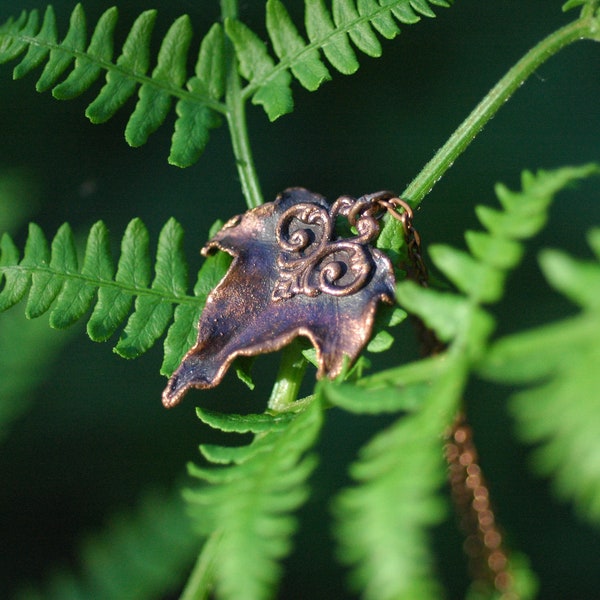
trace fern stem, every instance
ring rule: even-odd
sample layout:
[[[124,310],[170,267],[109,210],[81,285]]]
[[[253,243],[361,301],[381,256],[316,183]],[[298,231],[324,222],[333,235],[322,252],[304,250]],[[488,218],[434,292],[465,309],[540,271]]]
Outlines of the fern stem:
[[[220,539],[220,532],[215,532],[206,541],[199,555],[184,589],[179,600],[204,600],[208,598],[213,586],[215,559],[216,561],[216,552]]]
[[[539,66],[566,46],[580,39],[597,39],[596,22],[591,18],[582,18],[563,27],[545,38],[523,56],[498,82],[476,107],[404,191],[402,196],[408,199],[413,206],[417,206],[436,183],[451,166],[459,155],[464,152],[475,137],[511,96]]]
[[[301,344],[297,339],[283,349],[280,368],[274,385],[271,394],[268,404],[269,409],[276,412],[282,412],[288,409],[292,403],[296,401],[305,371],[307,366],[307,362],[301,351]]]
[[[242,189],[248,208],[255,208],[264,202],[257,173],[254,164],[248,133],[246,117],[245,100],[242,94],[241,82],[237,69],[236,56],[229,42],[228,47],[228,71],[225,97],[227,108],[227,120],[237,169]],[[221,12],[223,20],[237,18],[237,0],[221,0]]]

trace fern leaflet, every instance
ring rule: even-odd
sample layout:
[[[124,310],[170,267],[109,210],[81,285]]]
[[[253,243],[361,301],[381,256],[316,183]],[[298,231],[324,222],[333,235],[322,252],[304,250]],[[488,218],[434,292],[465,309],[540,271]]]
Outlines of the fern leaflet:
[[[188,276],[182,247],[183,233],[181,226],[173,219],[168,221],[159,235],[153,280],[147,229],[139,219],[134,219],[128,226],[121,242],[121,253],[115,274],[107,227],[100,221],[92,227],[88,237],[81,270],[79,265],[72,229],[66,224],[61,227],[50,245],[39,227],[31,224],[22,260],[12,239],[6,234],[0,239],[0,276],[5,280],[0,295],[0,311],[6,310],[27,296],[25,311],[28,318],[36,318],[50,311],[50,326],[57,328],[66,328],[78,321],[94,306],[87,324],[88,336],[95,341],[106,341],[127,320],[125,327],[115,348],[116,353],[127,358],[133,358],[148,350],[164,332],[174,318],[165,341],[165,355],[162,372],[167,375],[173,370],[195,337],[195,326],[207,295],[225,273],[229,264],[229,257],[223,253],[207,259],[199,273],[193,296],[187,296]],[[135,298],[133,313],[130,308]],[[174,315],[173,305],[178,305]]]
[[[321,408],[318,402],[313,402],[304,412],[284,419],[262,415],[247,417],[209,414],[208,421],[227,430],[260,430],[250,445],[240,447],[202,446],[201,451],[207,460],[228,465],[209,469],[191,466],[190,473],[208,484],[186,493],[191,513],[201,533],[219,536],[213,560],[218,597],[223,599],[254,600],[271,597],[272,591],[280,576],[281,568],[277,562],[289,553],[296,522],[292,514],[305,500],[307,495],[306,482],[315,465],[314,457],[305,455],[314,443],[321,425]],[[204,419],[206,414],[200,411],[199,416]]]
[[[156,16],[156,10],[145,11],[135,21],[124,43],[121,53],[113,63],[114,33],[118,15],[116,8],[110,8],[99,18],[87,47],[86,16],[80,3],[72,12],[67,33],[60,43],[54,10],[49,5],[40,23],[38,11],[23,12],[18,20],[10,20],[0,27],[0,63],[14,60],[27,51],[14,70],[14,77],[19,79],[46,62],[35,87],[39,91],[50,89],[57,99],[70,99],[82,94],[105,72],[106,82],[85,113],[94,124],[104,122],[111,118],[138,89],[139,100],[126,126],[125,137],[130,146],[141,146],[165,120],[175,97],[177,116],[169,161],[178,166],[187,166],[195,162],[208,142],[209,130],[220,123],[219,115],[226,113],[226,107],[222,102],[225,74],[223,30],[216,23],[202,41],[194,75],[187,80],[187,58],[192,35],[188,16],[182,16],[173,23],[162,41],[154,69],[148,74],[151,65],[150,42]]]
[[[600,444],[598,440],[598,431],[600,427],[600,344],[600,265],[596,262],[578,261],[561,252],[547,250],[540,255],[541,266],[550,283],[582,308],[581,313],[574,317],[501,339],[493,345],[480,370],[486,377],[506,383],[535,384],[531,388],[514,395],[511,406],[521,436],[524,440],[537,446],[534,455],[534,466],[540,474],[553,477],[554,486],[560,496],[573,501],[580,515],[600,525]],[[590,231],[589,239],[590,245],[600,261],[600,229]]]

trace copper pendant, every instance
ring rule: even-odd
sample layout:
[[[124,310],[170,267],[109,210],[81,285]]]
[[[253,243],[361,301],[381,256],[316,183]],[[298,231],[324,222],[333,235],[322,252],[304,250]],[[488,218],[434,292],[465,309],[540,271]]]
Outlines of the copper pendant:
[[[395,282],[393,267],[387,256],[371,246],[380,231],[378,218],[390,205],[393,194],[385,192],[364,196],[358,199],[343,195],[331,205],[321,196],[302,188],[291,188],[279,195],[276,200],[232,218],[202,249],[203,256],[220,249],[234,257],[229,270],[208,298],[200,319],[197,343],[189,351],[171,377],[161,397],[166,408],[176,405],[190,388],[206,389],[217,386],[236,356],[251,356],[278,350],[298,336],[306,336],[316,349],[319,367],[317,377],[335,377],[341,372],[345,355],[353,363],[370,338],[377,302],[393,303]],[[344,225],[346,235],[336,232]]]

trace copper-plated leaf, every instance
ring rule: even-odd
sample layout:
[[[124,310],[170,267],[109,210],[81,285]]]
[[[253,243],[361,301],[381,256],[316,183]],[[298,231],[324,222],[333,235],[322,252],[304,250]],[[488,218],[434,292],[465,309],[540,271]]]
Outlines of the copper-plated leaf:
[[[370,338],[378,301],[392,303],[395,281],[391,262],[383,253],[370,245],[379,232],[379,225],[374,216],[377,207],[375,194],[357,200],[344,196],[331,205],[321,196],[300,188],[291,188],[282,193],[275,200],[231,219],[204,247],[203,255],[220,249],[234,257],[225,276],[209,296],[200,320],[198,342],[185,356],[163,392],[163,404],[168,407],[177,404],[190,387],[204,389],[217,386],[236,356],[250,356],[278,350],[298,336],[306,336],[316,348],[319,367],[317,377],[335,377],[341,372],[345,355],[352,363]],[[353,237],[339,238],[335,232],[336,217],[345,217],[358,233]]]

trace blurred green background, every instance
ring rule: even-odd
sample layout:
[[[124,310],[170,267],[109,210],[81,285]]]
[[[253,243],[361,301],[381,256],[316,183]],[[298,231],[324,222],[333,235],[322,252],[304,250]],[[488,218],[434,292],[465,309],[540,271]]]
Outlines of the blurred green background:
[[[90,343],[81,327],[65,332],[50,331],[46,323],[26,322],[21,305],[0,318],[0,370],[15,418],[8,429],[0,432],[0,508],[3,550],[0,554],[0,597],[10,597],[23,581],[42,582],[55,565],[77,566],[77,546],[84,534],[101,529],[108,515],[134,506],[143,490],[169,488],[183,477],[186,461],[198,459],[197,445],[213,435],[195,419],[195,404],[226,410],[263,410],[272,372],[272,356],[257,362],[257,390],[251,393],[231,374],[218,390],[190,394],[182,405],[168,412],[161,407],[160,344],[140,359],[128,362],[111,353],[111,345]],[[295,87],[296,111],[272,124],[256,106],[249,109],[250,135],[266,200],[288,186],[301,185],[333,198],[346,193],[357,195],[381,189],[402,190],[496,81],[535,43],[576,15],[561,14],[562,0],[459,0],[451,10],[438,9],[438,18],[403,28],[400,38],[384,44],[384,57],[376,61],[360,55],[361,69],[350,78],[337,74],[315,94]],[[116,246],[129,219],[140,216],[149,228],[155,244],[160,227],[171,215],[184,224],[191,273],[200,266],[199,250],[213,221],[244,210],[226,129],[215,130],[201,162],[184,171],[166,164],[174,116],[140,149],[130,149],[122,136],[133,100],[109,123],[93,127],[82,113],[101,85],[76,101],[60,102],[34,91],[35,75],[13,83],[12,64],[0,65],[0,224],[23,245],[26,220],[39,222],[50,238],[64,220],[83,236],[97,219],[106,221]],[[478,203],[494,204],[493,184],[498,180],[518,187],[520,171],[599,160],[600,45],[577,43],[544,65],[514,96],[425,200],[415,222],[425,242],[446,242],[461,245],[464,229],[477,226],[472,207]],[[484,464],[495,495],[500,519],[519,549],[527,553],[542,583],[540,598],[582,600],[600,597],[600,536],[572,514],[570,508],[552,500],[548,485],[527,472],[527,451],[514,441],[504,403],[509,391],[473,383],[468,400]],[[346,598],[341,570],[332,565],[326,519],[328,495],[346,480],[346,466],[362,443],[385,419],[352,418],[337,411],[330,413],[321,444],[322,462],[316,477],[316,493],[302,514],[304,527],[281,592],[281,598]],[[496,309],[501,333],[528,327],[574,311],[546,286],[535,266],[536,247],[531,247],[523,267],[511,280],[506,300]],[[600,221],[600,193],[594,180],[558,197],[548,229],[534,241],[537,246],[560,246],[580,256],[590,256],[583,237],[588,227]],[[154,39],[159,40],[175,17],[188,12],[196,29],[195,46],[218,15],[218,2],[126,0],[120,7],[117,49],[136,15],[148,8],[160,9]],[[465,575],[458,538],[450,522],[437,533],[442,575],[453,597],[461,598]],[[263,2],[242,2],[242,17],[255,31],[264,32]],[[400,341],[384,360],[399,361],[412,354],[412,332],[406,327]],[[0,20],[44,3],[0,1]],[[92,25],[112,1],[89,0],[83,4]],[[65,32],[73,2],[54,2],[61,32]],[[286,1],[297,23],[301,23],[301,2]],[[13,365],[21,352],[20,371]]]

